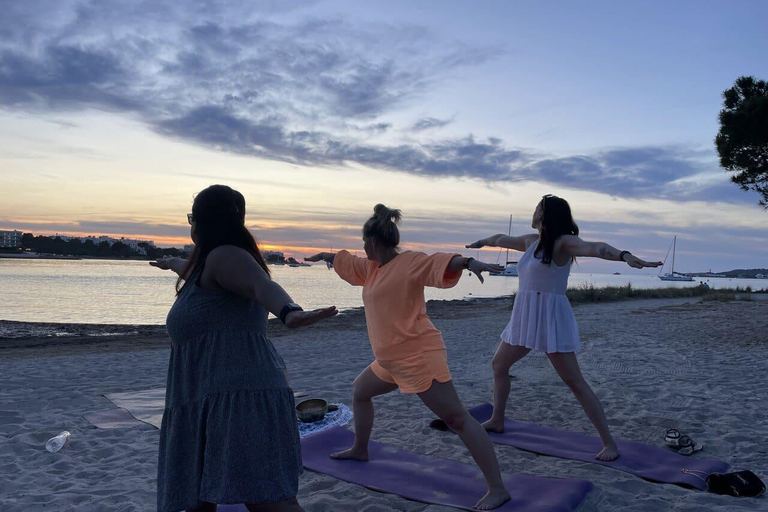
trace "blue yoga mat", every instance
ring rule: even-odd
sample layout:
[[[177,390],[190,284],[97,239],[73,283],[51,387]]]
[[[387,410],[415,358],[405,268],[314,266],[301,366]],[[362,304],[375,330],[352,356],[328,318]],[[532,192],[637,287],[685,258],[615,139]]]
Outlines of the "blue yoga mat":
[[[682,472],[683,469],[700,471],[708,474],[728,471],[729,465],[723,461],[680,455],[668,449],[664,449],[637,442],[621,440],[617,441],[620,453],[619,459],[611,462],[605,462],[594,459],[595,455],[603,448],[599,437],[572,432],[505,418],[505,430],[503,434],[489,433],[491,440],[496,444],[512,446],[527,451],[539,454],[594,463],[631,473],[649,481],[675,484],[705,490],[706,486],[702,480]],[[491,404],[482,404],[469,410],[472,416],[482,423],[490,419],[493,409]]]

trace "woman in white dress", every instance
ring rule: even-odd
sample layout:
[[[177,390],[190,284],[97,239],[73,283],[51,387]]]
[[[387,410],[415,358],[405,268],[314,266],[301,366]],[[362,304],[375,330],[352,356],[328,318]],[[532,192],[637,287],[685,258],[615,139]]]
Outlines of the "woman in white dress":
[[[512,365],[533,350],[545,352],[557,373],[577,398],[601,437],[603,448],[596,458],[603,461],[615,460],[619,455],[617,446],[610,433],[604,410],[599,400],[581,374],[575,353],[580,347],[578,329],[570,304],[565,294],[571,265],[575,257],[594,257],[615,261],[622,261],[635,268],[658,267],[663,262],[646,262],[625,251],[621,251],[603,242],[587,242],[578,237],[579,231],[572,217],[570,207],[564,199],[551,195],[545,195],[537,206],[532,219],[532,227],[540,233],[513,237],[501,234],[486,238],[466,246],[467,248],[502,247],[526,252],[517,265],[519,280],[519,289],[515,299],[511,320],[501,335],[501,341],[493,359],[494,384],[493,415],[484,425],[487,431],[503,432],[505,409],[510,390],[509,371]]]

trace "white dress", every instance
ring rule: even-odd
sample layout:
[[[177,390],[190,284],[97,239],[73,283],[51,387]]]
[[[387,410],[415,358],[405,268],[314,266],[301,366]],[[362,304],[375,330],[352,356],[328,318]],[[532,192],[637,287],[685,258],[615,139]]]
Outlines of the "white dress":
[[[562,267],[553,262],[549,265],[543,263],[534,254],[539,242],[537,241],[528,248],[518,263],[519,289],[515,298],[511,319],[501,335],[503,342],[549,353],[556,352],[574,352],[580,349],[580,345],[577,324],[569,301],[565,294],[572,260]]]

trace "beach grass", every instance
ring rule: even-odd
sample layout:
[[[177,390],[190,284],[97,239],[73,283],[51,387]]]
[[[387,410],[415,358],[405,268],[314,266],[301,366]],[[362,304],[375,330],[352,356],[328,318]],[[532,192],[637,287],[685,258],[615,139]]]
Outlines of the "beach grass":
[[[714,289],[697,286],[681,288],[675,287],[666,287],[646,289],[639,289],[634,287],[629,283],[624,286],[615,286],[597,287],[590,283],[585,283],[576,287],[567,289],[566,294],[572,304],[603,302],[611,302],[635,299],[676,298],[699,297],[703,300],[710,301],[751,300],[750,293],[765,293],[766,291],[753,291],[750,287],[742,288]]]

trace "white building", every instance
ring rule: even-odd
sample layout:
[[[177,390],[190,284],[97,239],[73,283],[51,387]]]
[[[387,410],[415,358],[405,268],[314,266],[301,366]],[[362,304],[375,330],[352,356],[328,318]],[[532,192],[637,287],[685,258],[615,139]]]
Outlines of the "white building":
[[[110,247],[118,242],[122,243],[141,254],[146,255],[146,249],[138,244],[145,244],[152,248],[157,247],[153,241],[149,240],[132,239],[123,237],[119,238],[120,239],[103,235],[98,237],[94,236],[81,237],[77,236],[61,235],[57,233],[53,237],[57,237],[65,241],[75,240],[82,243],[87,240],[91,240],[95,246],[105,242],[108,243]]]
[[[22,246],[22,237],[23,233],[21,231],[13,230],[11,231],[0,231],[0,247],[5,248],[17,248]]]

